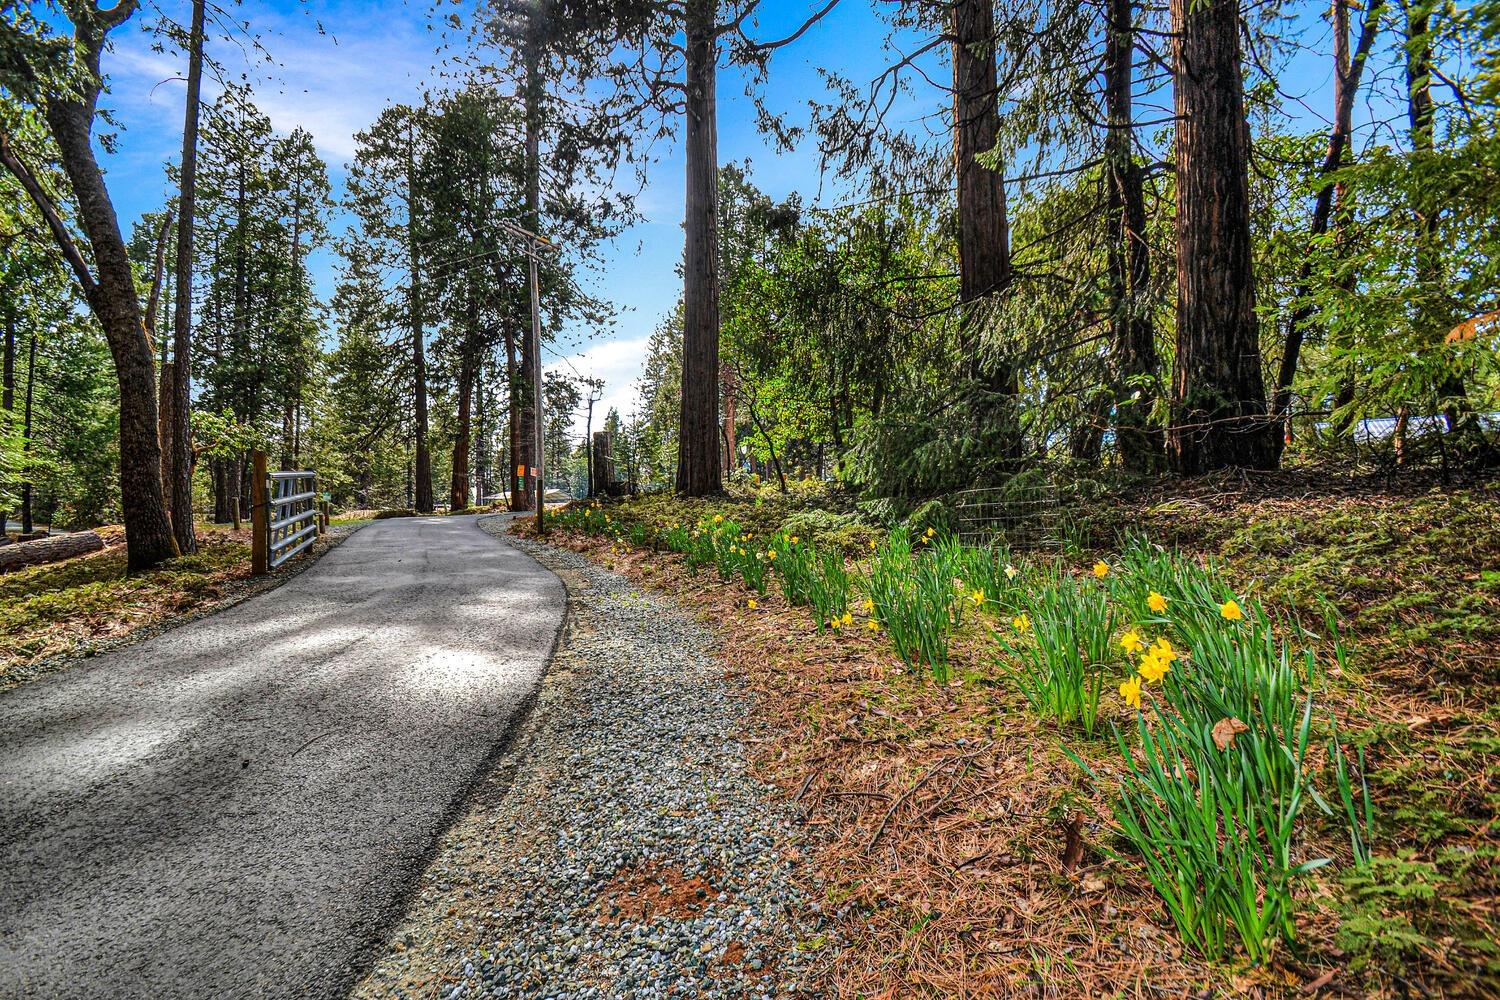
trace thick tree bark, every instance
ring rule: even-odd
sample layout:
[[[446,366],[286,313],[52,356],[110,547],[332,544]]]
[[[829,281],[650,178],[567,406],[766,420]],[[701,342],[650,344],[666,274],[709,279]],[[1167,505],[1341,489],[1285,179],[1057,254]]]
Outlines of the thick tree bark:
[[[1136,473],[1153,473],[1160,468],[1162,457],[1161,432],[1150,423],[1155,400],[1158,363],[1149,306],[1150,267],[1149,248],[1146,241],[1143,181],[1133,150],[1133,75],[1134,37],[1132,0],[1110,0],[1105,85],[1108,130],[1105,143],[1108,222],[1108,256],[1111,303],[1111,330],[1117,377],[1115,396],[1115,436],[1123,467]]]
[[[174,303],[173,352],[176,363],[172,369],[169,497],[174,538],[184,555],[197,551],[192,512],[192,478],[194,458],[191,430],[191,336],[192,278],[194,249],[197,152],[204,39],[205,0],[194,0],[189,43],[189,61],[181,163],[175,272],[176,296]]]
[[[1334,54],[1334,118],[1324,159],[1319,170],[1321,181],[1316,194],[1309,230],[1310,241],[1315,241],[1327,232],[1333,213],[1336,185],[1327,177],[1341,167],[1352,137],[1352,110],[1363,69],[1377,33],[1383,0],[1374,0],[1367,12],[1354,53],[1350,56],[1348,33],[1348,0],[1334,0],[1333,10]],[[1309,300],[1313,262],[1311,249],[1299,267],[1296,289],[1297,303],[1290,318],[1278,373],[1272,408],[1273,417],[1287,427],[1287,433],[1275,436],[1278,455],[1289,435],[1291,393],[1307,328],[1316,310]]]
[[[1009,287],[1012,277],[1006,199],[1002,174],[979,163],[979,156],[992,153],[998,138],[996,46],[992,0],[957,0],[950,11],[953,46],[954,110],[953,134],[958,206],[961,303],[976,303]],[[964,347],[971,374],[994,392],[1015,394],[1013,371],[1004,362],[986,358],[979,342],[980,323],[966,309]]]
[[[722,491],[719,457],[719,322],[717,124],[716,118],[717,0],[685,0],[686,56],[685,127],[686,181],[682,390],[678,445],[677,492],[684,496],[706,496]]]
[[[22,453],[21,460],[22,483],[21,498],[21,533],[29,536],[34,530],[32,499],[33,489],[30,464],[30,460],[37,339],[37,331],[33,330],[30,339],[28,354],[26,391],[24,400]]]
[[[1227,467],[1274,468],[1278,460],[1274,428],[1267,414],[1258,335],[1249,222],[1248,170],[1249,132],[1243,97],[1238,4],[1233,0],[1172,0],[1176,137],[1178,298],[1172,425],[1168,437],[1168,459],[1175,472],[1197,474]]]
[[[127,568],[132,572],[148,569],[178,554],[162,493],[154,357],[146,335],[133,271],[110,197],[90,140],[100,82],[100,59],[107,32],[130,16],[137,4],[124,0],[116,7],[79,18],[74,30],[77,56],[88,78],[81,99],[58,95],[47,100],[44,113],[77,202],[77,216],[93,253],[92,281],[84,283],[85,297],[107,340],[115,367],[120,393],[120,464],[121,504],[127,542]]]
[[[469,452],[471,437],[471,398],[474,379],[471,352],[466,345],[461,361],[457,387],[458,399],[455,438],[452,455],[452,469],[450,487],[450,510],[459,511],[468,509],[470,478]]]
[[[3,350],[3,366],[0,371],[0,410],[6,423],[3,431],[10,432],[12,419],[11,413],[14,403],[15,369],[16,320],[13,302],[7,303]],[[0,540],[5,536],[7,529],[8,510],[0,505]]]
[[[1015,398],[1019,391],[1016,372],[1012,361],[981,341],[987,310],[985,305],[1010,287],[1013,274],[1003,173],[980,164],[979,156],[993,153],[998,136],[996,43],[992,0],[956,0],[951,9],[951,23],[954,96],[953,135],[958,207],[962,349],[969,365],[969,374],[988,397],[978,409],[979,420],[999,436],[994,441],[1006,458],[1018,458],[1021,450],[1020,430],[1016,419]]]
[[[173,435],[175,431],[174,414],[175,399],[173,393],[174,361],[164,361],[161,365],[158,394],[159,402],[158,425],[158,436],[161,453],[160,462],[164,499],[170,495],[172,476]]]

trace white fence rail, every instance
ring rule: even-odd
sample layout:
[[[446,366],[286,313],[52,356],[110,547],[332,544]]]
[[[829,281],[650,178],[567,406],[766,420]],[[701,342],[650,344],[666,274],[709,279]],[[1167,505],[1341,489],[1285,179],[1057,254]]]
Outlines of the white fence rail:
[[[318,538],[319,518],[316,472],[308,470],[274,472],[269,474],[268,504],[269,508],[268,539],[269,567],[276,568],[309,547]]]

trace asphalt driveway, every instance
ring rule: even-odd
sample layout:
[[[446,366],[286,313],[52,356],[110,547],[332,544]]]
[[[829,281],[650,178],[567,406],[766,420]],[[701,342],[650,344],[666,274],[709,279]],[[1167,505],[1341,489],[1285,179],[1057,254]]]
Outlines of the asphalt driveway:
[[[331,997],[341,995],[395,913],[457,804],[530,703],[563,620],[566,593],[557,578],[521,552],[479,530],[472,516],[383,520],[364,528],[286,584],[225,611],[0,695],[0,997]]]

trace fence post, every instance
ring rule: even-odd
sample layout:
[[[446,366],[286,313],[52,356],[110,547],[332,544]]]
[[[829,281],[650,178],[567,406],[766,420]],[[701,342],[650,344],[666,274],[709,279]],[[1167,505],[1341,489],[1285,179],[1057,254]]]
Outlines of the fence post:
[[[269,573],[269,503],[267,493],[267,454],[263,451],[255,449],[252,453],[251,513],[252,531],[252,575],[260,576]]]
[[[320,536],[327,533],[330,518],[329,511],[330,506],[328,500],[319,500],[319,529],[318,533]]]

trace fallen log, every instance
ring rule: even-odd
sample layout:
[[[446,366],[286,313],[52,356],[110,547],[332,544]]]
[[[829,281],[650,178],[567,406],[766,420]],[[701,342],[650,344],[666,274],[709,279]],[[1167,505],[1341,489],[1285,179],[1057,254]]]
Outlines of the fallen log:
[[[86,554],[104,548],[104,543],[100,536],[92,530],[58,535],[30,541],[20,542],[0,548],[0,574],[25,567],[53,562]]]

